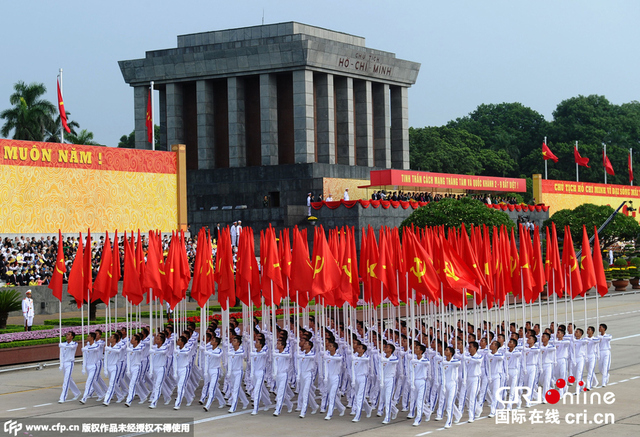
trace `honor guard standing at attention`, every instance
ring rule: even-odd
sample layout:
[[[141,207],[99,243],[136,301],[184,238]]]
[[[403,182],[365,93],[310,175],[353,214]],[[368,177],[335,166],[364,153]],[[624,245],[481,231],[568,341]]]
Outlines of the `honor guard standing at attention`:
[[[22,311],[25,323],[25,331],[30,331],[33,324],[34,312],[34,306],[32,296],[32,291],[27,289],[26,293],[26,297],[22,301]]]

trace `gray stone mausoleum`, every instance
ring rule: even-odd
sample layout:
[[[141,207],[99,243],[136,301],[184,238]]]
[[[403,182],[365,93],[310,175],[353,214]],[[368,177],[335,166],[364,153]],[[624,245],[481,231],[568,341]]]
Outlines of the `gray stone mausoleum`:
[[[276,226],[293,226],[306,217],[305,199],[308,192],[321,193],[324,178],[368,180],[370,169],[409,169],[408,114],[408,88],[416,81],[420,64],[396,58],[395,54],[366,47],[364,38],[294,22],[288,22],[178,36],[177,48],[147,51],[144,58],[118,62],[124,79],[134,90],[136,148],[150,149],[145,126],[148,89],[152,80],[159,95],[160,150],[169,150],[172,144],[186,144],[187,169],[188,217],[193,230],[219,222],[225,224],[237,219],[257,230],[271,222]],[[265,194],[270,198],[269,208],[262,205]]]

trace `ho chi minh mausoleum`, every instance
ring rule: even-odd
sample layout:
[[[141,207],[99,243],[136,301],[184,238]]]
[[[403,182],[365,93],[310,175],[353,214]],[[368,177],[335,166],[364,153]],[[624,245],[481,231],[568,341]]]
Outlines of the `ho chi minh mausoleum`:
[[[147,51],[144,58],[119,62],[124,79],[134,90],[136,148],[152,148],[146,137],[147,92],[151,81],[158,92],[160,110],[155,122],[160,126],[159,150],[169,150],[172,144],[186,144],[188,220],[192,231],[218,222],[224,225],[238,219],[257,230],[271,223],[275,226],[292,226],[303,222],[307,214],[305,203],[308,191],[317,195],[332,190],[334,199],[341,199],[344,188],[350,188],[351,200],[367,194],[358,191],[358,187],[368,184],[371,169],[409,169],[408,112],[408,88],[416,81],[420,64],[396,58],[395,54],[366,47],[365,38],[293,22],[289,22],[177,36],[177,48]],[[341,221],[336,217],[322,224],[326,226],[346,224],[359,226],[353,220]],[[264,196],[268,196],[268,207],[263,204]]]

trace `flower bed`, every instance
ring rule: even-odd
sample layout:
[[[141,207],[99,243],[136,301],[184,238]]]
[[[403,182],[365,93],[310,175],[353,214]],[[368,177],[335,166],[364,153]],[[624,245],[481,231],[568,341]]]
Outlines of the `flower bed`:
[[[52,338],[59,337],[60,331],[57,327],[56,329],[52,329],[33,331],[14,332],[5,334],[0,334],[0,343],[6,343],[14,341],[20,341]],[[107,330],[107,325],[103,324],[84,326],[86,332],[91,332],[100,329],[103,331],[112,331],[127,326],[127,324],[123,322],[119,323],[111,323]],[[74,327],[62,326],[62,335],[65,336],[68,331],[73,331],[77,336],[81,334],[82,326],[72,326]],[[143,323],[133,322],[128,325],[132,328],[139,328],[148,324]]]

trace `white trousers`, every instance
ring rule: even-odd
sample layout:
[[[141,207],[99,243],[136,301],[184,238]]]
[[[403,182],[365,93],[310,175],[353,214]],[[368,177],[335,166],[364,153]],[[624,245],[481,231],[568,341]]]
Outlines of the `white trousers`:
[[[70,389],[75,398],[80,395],[80,391],[75,383],[72,378],[72,374],[74,366],[74,362],[72,361],[62,363],[62,368],[64,376],[62,391],[60,398],[60,402],[65,402],[68,392]]]
[[[248,405],[249,401],[246,396],[246,395],[242,389],[242,381],[243,371],[238,371],[226,375],[230,379],[231,393],[231,400],[230,398],[231,405],[230,412],[236,412],[237,404],[239,398],[245,408]]]
[[[603,387],[607,385],[609,380],[609,372],[611,361],[611,350],[604,350],[606,351],[601,350],[599,358],[599,369],[602,376],[602,385]]]
[[[596,367],[596,355],[587,356],[585,365],[586,369],[586,389],[590,389],[598,384],[598,381],[595,375]]]
[[[422,422],[422,418],[424,410],[425,403],[427,402],[427,381],[424,379],[416,379],[414,383],[415,388],[414,392],[414,396],[413,403],[410,410],[412,415],[414,416],[414,424],[418,425]]]
[[[105,392],[98,384],[97,381],[99,378],[101,381],[100,374],[100,364],[93,365],[87,366],[87,380],[86,380],[84,393],[82,399],[83,402],[86,402],[89,397],[94,390],[97,392],[99,397],[104,396]]]
[[[466,390],[466,401],[469,416],[469,420],[475,420],[475,415],[477,404],[477,395],[479,388],[480,382],[479,377],[467,377]],[[463,410],[463,408],[460,409]]]
[[[355,394],[352,409],[353,412],[355,412],[355,419],[360,420],[362,409],[364,408],[367,415],[370,415],[372,408],[369,404],[366,398],[365,393],[368,378],[364,375],[360,375],[355,378],[355,387],[354,392]]]
[[[219,380],[221,373],[220,368],[213,368],[215,369],[210,369],[207,373],[209,380],[208,389],[206,394],[208,398],[206,404],[206,408],[209,409],[214,399],[218,400],[220,407],[222,407],[225,405],[225,401],[219,387]]]
[[[165,395],[165,401],[170,400],[170,393],[168,389],[164,384],[166,375],[166,367],[161,367],[159,368],[154,368],[154,372],[152,376],[153,388],[152,386],[151,401],[150,406],[155,407],[159,398],[161,393]]]
[[[109,383],[105,395],[104,399],[104,403],[109,404],[114,394],[120,390],[117,386],[118,375],[120,370],[118,366],[114,366],[112,367],[108,367],[107,370],[109,378]]]
[[[289,395],[287,390],[288,372],[281,372],[276,374],[276,404],[275,413],[279,415],[281,412],[283,404],[286,404],[289,410],[291,410],[293,406]]]
[[[340,399],[337,394],[340,382],[340,378],[339,375],[334,375],[328,378],[328,402],[327,415],[326,417],[330,419],[332,416],[334,409],[337,408],[342,415],[346,408],[342,403]]]

